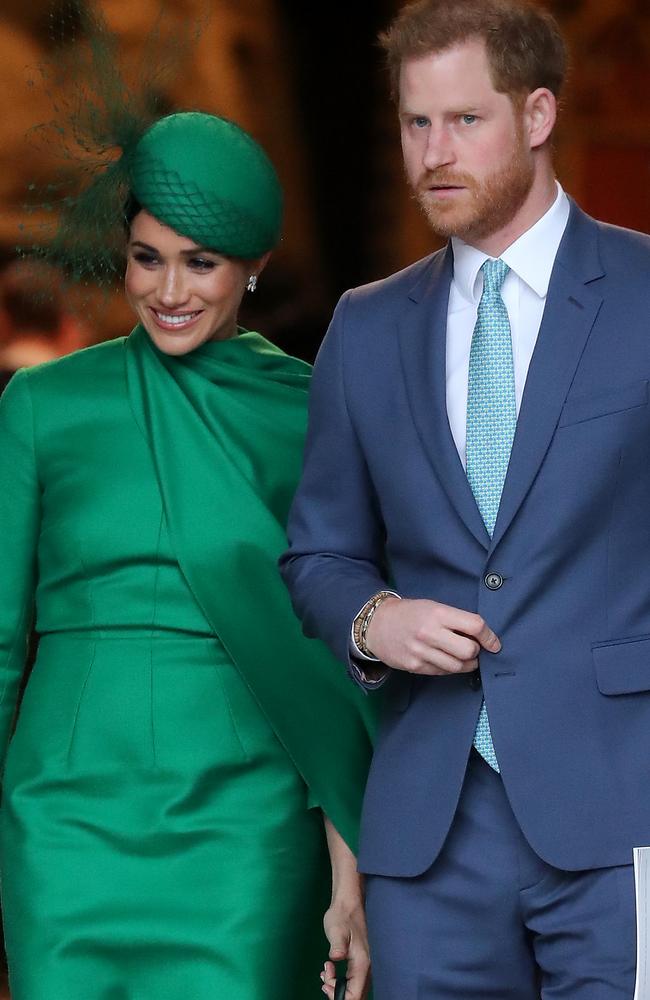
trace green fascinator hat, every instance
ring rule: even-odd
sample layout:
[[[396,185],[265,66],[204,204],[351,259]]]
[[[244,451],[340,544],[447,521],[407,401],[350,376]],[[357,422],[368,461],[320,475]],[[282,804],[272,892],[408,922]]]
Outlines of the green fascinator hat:
[[[154,111],[161,80],[178,65],[178,53],[187,51],[201,26],[190,26],[188,35],[175,40],[174,53],[168,53],[160,41],[159,24],[152,28],[145,74],[138,87],[131,90],[122,78],[114,37],[97,7],[82,0],[68,0],[54,19],[52,55],[41,70],[45,87],[61,76],[62,67],[71,82],[69,92],[56,94],[54,119],[31,130],[34,140],[61,157],[66,165],[43,187],[30,183],[18,251],[21,256],[41,258],[60,267],[68,283],[108,288],[120,278],[123,270],[124,218],[131,200],[163,223],[200,245],[230,256],[253,259],[272,249],[279,242],[282,217],[282,192],[276,171],[263,149],[245,130],[223,117],[198,111],[184,111],[158,117]],[[78,41],[79,29],[86,44]]]
[[[145,131],[133,149],[126,151],[128,181],[131,194],[138,204],[159,221],[202,246],[239,258],[255,258],[272,249],[279,241],[282,216],[282,192],[276,172],[266,153],[248,133],[229,120],[202,112],[179,112],[159,119]]]

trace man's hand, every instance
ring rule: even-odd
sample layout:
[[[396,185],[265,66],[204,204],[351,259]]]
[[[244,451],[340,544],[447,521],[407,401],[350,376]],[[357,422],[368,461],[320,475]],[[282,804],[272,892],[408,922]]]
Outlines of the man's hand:
[[[374,656],[390,667],[417,674],[438,676],[477,670],[479,653],[482,649],[495,654],[502,648],[499,639],[479,615],[430,600],[415,600],[386,598],[376,610],[368,627],[366,639],[367,646]]]

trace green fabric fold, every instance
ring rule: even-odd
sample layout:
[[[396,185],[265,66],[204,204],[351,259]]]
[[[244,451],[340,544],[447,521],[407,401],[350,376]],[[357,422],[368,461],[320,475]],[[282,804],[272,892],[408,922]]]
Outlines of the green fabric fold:
[[[126,360],[129,394],[135,417],[148,442],[154,462],[172,543],[180,566],[197,601],[308,786],[310,803],[319,803],[351,848],[356,852],[360,809],[376,725],[377,706],[351,683],[344,669],[320,642],[304,638],[277,569],[277,559],[286,546],[285,520],[300,473],[306,425],[310,367],[280,350],[255,332],[243,332],[231,340],[210,342],[188,355],[173,358],[158,351],[142,327],[136,327],[127,342]]]

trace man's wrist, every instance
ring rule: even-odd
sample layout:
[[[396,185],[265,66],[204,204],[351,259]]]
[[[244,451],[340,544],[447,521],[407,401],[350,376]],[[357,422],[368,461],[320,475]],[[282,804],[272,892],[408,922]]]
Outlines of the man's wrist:
[[[382,590],[373,595],[364,605],[354,620],[352,634],[354,644],[362,656],[376,661],[377,659],[368,647],[367,640],[368,629],[377,609],[389,598],[401,599],[397,593],[387,590]]]

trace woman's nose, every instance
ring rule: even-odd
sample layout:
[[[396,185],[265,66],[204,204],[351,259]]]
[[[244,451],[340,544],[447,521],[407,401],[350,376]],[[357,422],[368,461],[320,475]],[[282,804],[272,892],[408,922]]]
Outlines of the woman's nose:
[[[181,268],[177,266],[167,266],[161,274],[161,281],[158,291],[158,295],[161,303],[170,309],[177,308],[185,304],[188,298],[188,288]]]

